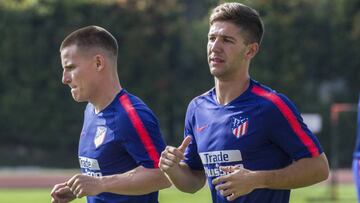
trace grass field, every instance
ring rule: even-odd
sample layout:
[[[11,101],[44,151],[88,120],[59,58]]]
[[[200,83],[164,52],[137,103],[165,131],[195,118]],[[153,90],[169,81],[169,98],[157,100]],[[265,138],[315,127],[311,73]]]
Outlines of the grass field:
[[[330,201],[329,187],[322,185],[315,185],[317,186],[306,187],[308,188],[297,189],[292,191],[290,203],[335,203],[333,202],[342,203],[356,203],[356,197],[355,190],[353,185],[345,185],[339,186],[338,192],[339,200],[337,201]],[[49,192],[50,194],[50,189],[0,189],[0,203],[17,203],[21,202],[34,203],[49,203],[50,201]],[[198,192],[194,194],[188,194],[182,193],[173,187],[168,189],[167,189],[160,192],[159,203],[211,203],[210,195],[207,187]],[[73,203],[84,203],[86,202],[85,198],[73,201]]]

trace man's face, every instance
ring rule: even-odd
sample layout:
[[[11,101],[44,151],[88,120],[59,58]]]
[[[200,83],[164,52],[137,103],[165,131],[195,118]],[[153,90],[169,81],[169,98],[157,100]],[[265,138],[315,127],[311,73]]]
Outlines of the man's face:
[[[63,84],[68,85],[71,89],[71,94],[75,101],[79,102],[90,101],[95,87],[96,87],[96,64],[90,54],[85,52],[81,50],[75,45],[70,46],[66,47],[61,50],[61,61],[63,69],[62,82]]]
[[[232,75],[238,71],[243,65],[245,61],[244,59],[247,47],[244,43],[244,39],[240,31],[240,28],[230,22],[220,21],[215,21],[210,27],[208,35],[208,39],[207,50],[208,60],[210,71],[213,76],[217,78],[226,78]]]

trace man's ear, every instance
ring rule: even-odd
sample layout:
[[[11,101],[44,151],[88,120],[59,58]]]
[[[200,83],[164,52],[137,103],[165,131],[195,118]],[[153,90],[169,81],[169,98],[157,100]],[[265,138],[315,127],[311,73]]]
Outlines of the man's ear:
[[[259,47],[258,43],[254,42],[256,43],[252,43],[248,45],[247,46],[247,50],[245,54],[245,57],[250,60],[251,59],[256,55],[259,50]]]
[[[98,71],[102,71],[100,70],[104,69],[105,61],[103,56],[101,55],[96,55],[95,57],[96,69]]]

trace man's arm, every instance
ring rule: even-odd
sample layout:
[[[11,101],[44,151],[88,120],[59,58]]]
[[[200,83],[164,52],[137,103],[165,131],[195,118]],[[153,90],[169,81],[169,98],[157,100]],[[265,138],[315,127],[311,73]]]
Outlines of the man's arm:
[[[329,168],[327,158],[323,152],[320,156],[309,158],[303,158],[282,169],[263,171],[252,171],[236,167],[221,167],[221,170],[223,170],[230,173],[230,174],[216,178],[212,182],[224,197],[225,195],[229,201],[233,200],[242,195],[249,193],[255,189],[261,188],[278,189],[291,189],[308,186],[322,181],[327,179],[329,174]]]
[[[75,199],[76,197],[71,191],[69,187],[66,184],[66,182],[62,183],[60,183],[55,185],[52,190],[51,193],[51,203],[66,203],[71,201]]]
[[[181,145],[177,148],[171,146],[167,146],[165,150],[161,154],[159,165],[160,169],[164,171],[167,176],[176,187],[180,190],[184,192],[190,193],[194,193],[200,189],[205,185],[205,174],[203,170],[193,170],[185,163],[180,161],[184,159],[184,152],[186,148],[191,142],[191,137],[189,136],[184,139]]]
[[[79,198],[85,196],[92,195],[96,195],[103,192],[108,192],[125,195],[141,195],[146,194],[166,188],[171,186],[169,181],[160,169],[151,169],[140,166],[126,173],[107,176],[99,177],[93,177],[79,174],[72,177],[67,183],[73,193]]]
[[[329,168],[327,159],[324,153],[320,154],[322,155],[316,157],[310,158],[304,158],[297,161],[287,167],[283,169],[271,171],[266,172],[266,171],[263,172],[264,180],[264,187],[276,189],[293,189],[308,186],[322,181],[327,179],[329,175]]]

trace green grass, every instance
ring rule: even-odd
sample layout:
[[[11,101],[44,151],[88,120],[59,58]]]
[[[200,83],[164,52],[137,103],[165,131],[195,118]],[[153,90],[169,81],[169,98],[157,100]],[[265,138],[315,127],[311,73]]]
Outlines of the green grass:
[[[292,190],[290,203],[356,203],[356,198],[355,189],[353,185],[344,185],[338,187],[338,193],[339,201],[330,201],[330,191],[328,186],[320,185],[316,185],[310,187]],[[50,189],[0,189],[0,203],[17,203],[21,202],[34,203],[49,203],[51,198],[49,197]],[[183,193],[179,191],[176,188],[172,187],[171,188],[160,191],[159,202],[162,203],[211,203],[211,199],[209,191],[206,187],[194,194],[189,194]],[[74,200],[72,203],[84,203],[86,202],[85,198]]]
[[[342,185],[337,187],[336,191],[337,201],[331,201],[331,191],[329,186],[325,185],[317,185],[309,187],[292,190],[291,194],[290,203],[345,203],[357,203],[355,187],[356,186],[349,184],[345,185]]]
[[[0,202],[3,203],[18,203],[22,202],[31,203],[50,203],[51,201],[50,193],[51,189],[0,189]],[[74,201],[71,202],[73,203],[82,203],[86,202],[85,198],[81,199],[78,199]]]
[[[159,198],[159,202],[162,203],[211,203],[211,197],[210,192],[207,186],[202,189],[194,194],[185,193],[181,192],[174,187],[173,187],[160,191]]]

